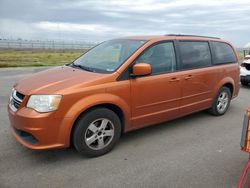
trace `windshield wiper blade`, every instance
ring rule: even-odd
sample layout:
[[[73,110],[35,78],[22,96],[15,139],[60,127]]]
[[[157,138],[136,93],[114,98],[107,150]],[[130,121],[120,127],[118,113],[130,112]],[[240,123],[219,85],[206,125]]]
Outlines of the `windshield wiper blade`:
[[[72,66],[75,67],[80,68],[87,71],[91,72],[95,72],[93,68],[92,70],[92,68],[81,65],[73,63],[72,62]]]

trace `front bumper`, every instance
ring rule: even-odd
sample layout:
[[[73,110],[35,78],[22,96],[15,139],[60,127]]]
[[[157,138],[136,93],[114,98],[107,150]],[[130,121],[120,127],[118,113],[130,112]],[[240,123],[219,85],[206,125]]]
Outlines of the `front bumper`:
[[[21,144],[28,148],[36,150],[40,150],[56,148],[67,148],[70,144],[70,138],[71,118],[53,118],[53,112],[49,113],[39,113],[31,109],[23,107],[19,109],[15,112],[8,106],[8,113],[13,135]]]

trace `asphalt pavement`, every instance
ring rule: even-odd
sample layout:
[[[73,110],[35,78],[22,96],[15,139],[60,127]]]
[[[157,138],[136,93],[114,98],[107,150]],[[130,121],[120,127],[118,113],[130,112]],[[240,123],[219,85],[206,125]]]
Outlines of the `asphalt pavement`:
[[[113,151],[103,156],[96,158],[88,158],[80,156],[73,148],[59,150],[43,151],[33,151],[23,147],[14,139],[10,132],[10,128],[7,113],[7,103],[9,94],[14,83],[19,79],[44,69],[45,68],[5,68],[0,70],[0,188],[11,187],[23,188],[36,187],[68,187],[72,188],[77,187],[91,188],[100,187],[105,188],[120,187],[139,188],[137,187],[198,188],[225,188],[236,187],[238,180],[249,155],[240,151],[240,139],[242,127],[243,117],[245,110],[250,104],[250,87],[241,87],[240,93],[238,97],[232,101],[231,106],[226,114],[220,117],[215,117],[205,112],[200,112],[168,122],[146,128],[123,135],[119,142]]]

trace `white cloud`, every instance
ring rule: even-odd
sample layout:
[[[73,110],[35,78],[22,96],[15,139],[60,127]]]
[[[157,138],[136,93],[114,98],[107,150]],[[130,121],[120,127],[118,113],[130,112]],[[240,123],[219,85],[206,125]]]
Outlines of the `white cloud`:
[[[129,15],[118,12],[109,12],[111,11],[107,12],[109,11],[105,12],[105,10],[102,14],[104,15],[113,17],[118,18],[125,18],[129,17]]]
[[[35,27],[32,24],[17,20],[4,19],[0,19],[0,36],[2,36],[4,38],[29,38],[34,36],[38,33],[35,31]],[[38,37],[40,36],[35,36]]]
[[[238,46],[242,46],[249,41],[250,21],[249,12],[250,14],[250,5],[249,0],[203,0],[205,1],[195,0],[190,1],[184,0],[119,0],[111,0],[107,1],[101,0],[73,0],[75,1],[63,0],[58,1],[48,0],[36,1],[24,0],[20,3],[7,0],[0,0],[0,36],[6,37],[37,38],[72,40],[96,40],[100,41],[112,38],[121,37],[129,35],[158,35],[170,33],[180,33],[217,36],[226,38]]]
[[[53,31],[60,31],[65,32],[63,31],[70,32],[97,32],[95,33],[102,32],[107,32],[114,31],[114,28],[99,24],[76,24],[72,23],[56,22],[52,22],[45,21],[37,23],[36,22],[35,26],[41,29]]]

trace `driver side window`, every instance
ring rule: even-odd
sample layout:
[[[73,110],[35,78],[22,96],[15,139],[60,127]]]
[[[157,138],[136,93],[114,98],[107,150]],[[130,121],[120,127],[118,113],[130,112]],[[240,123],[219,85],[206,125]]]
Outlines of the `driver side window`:
[[[176,70],[176,60],[175,53],[174,49],[173,42],[163,42],[165,43],[160,43],[152,46],[145,50],[136,61],[136,63],[147,63],[151,65],[152,69],[152,74],[159,74],[167,72],[172,72]]]

